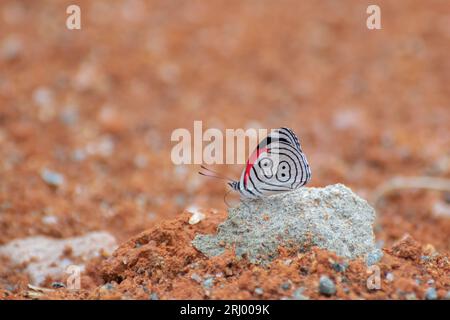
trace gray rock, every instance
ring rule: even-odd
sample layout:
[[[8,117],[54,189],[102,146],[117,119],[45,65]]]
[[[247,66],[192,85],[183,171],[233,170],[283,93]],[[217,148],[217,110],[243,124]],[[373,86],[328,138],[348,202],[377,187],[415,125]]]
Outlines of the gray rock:
[[[227,220],[219,226],[217,235],[197,235],[192,243],[198,250],[210,257],[222,254],[227,246],[234,246],[238,257],[247,256],[251,262],[265,264],[277,256],[278,246],[293,247],[303,251],[314,245],[334,252],[338,255],[347,258],[365,257],[376,250],[372,225],[375,218],[375,211],[367,202],[356,195],[348,188],[341,184],[337,184],[321,188],[301,188],[290,192],[255,200],[245,200],[236,208],[230,209]]]
[[[431,287],[427,289],[425,295],[425,299],[428,300],[436,300],[438,298],[436,289],[432,287]]]
[[[46,277],[60,277],[66,274],[70,266],[76,266],[82,272],[84,269],[84,263],[95,257],[99,257],[102,250],[107,253],[111,253],[115,250],[117,246],[115,238],[109,233],[100,231],[88,233],[82,236],[63,239],[57,239],[41,236],[35,236],[21,239],[17,239],[0,246],[0,256],[8,257],[13,265],[21,265],[26,264],[25,270],[30,276],[32,284],[39,285],[44,281]],[[72,249],[71,256],[77,259],[77,264],[70,258],[64,257],[64,251],[68,248]]]
[[[330,296],[335,294],[336,292],[336,287],[333,281],[327,276],[324,275],[320,277],[319,284],[319,292],[324,295]]]

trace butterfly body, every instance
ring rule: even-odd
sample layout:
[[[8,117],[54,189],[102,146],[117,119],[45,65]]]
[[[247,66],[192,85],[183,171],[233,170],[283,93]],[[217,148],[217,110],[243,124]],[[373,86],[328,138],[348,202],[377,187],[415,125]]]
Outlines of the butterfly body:
[[[287,128],[280,128],[273,131],[264,139],[259,143],[256,149],[248,159],[244,170],[239,181],[233,181],[229,183],[232,189],[238,191],[242,198],[258,198],[267,196],[278,193],[291,191],[305,185],[311,178],[311,171],[305,155],[302,150],[299,140],[293,131]]]

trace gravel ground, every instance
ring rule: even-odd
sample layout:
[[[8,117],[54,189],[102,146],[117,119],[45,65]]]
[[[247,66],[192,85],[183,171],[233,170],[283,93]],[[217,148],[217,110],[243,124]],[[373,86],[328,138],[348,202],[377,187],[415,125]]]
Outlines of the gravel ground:
[[[200,1],[80,0],[83,29],[70,31],[65,28],[67,1],[30,1],[2,0],[0,10],[0,245],[35,236],[44,236],[63,241],[102,231],[115,238],[120,247],[112,255],[100,254],[85,262],[79,292],[65,289],[68,275],[47,277],[39,287],[28,286],[33,282],[27,271],[27,262],[17,266],[11,259],[0,257],[0,297],[5,299],[76,298],[116,298],[169,299],[173,298],[230,299],[442,299],[449,296],[450,194],[426,189],[403,189],[372,203],[377,187],[397,176],[425,176],[431,178],[450,178],[450,90],[449,30],[450,4],[441,0],[378,1],[382,14],[382,29],[370,31],[365,25],[367,1],[258,1],[236,0]],[[200,178],[197,165],[174,166],[170,160],[172,130],[179,128],[192,129],[194,120],[203,120],[203,128],[291,127],[300,137],[314,176],[308,187],[323,187],[341,182],[374,206],[378,214],[374,224],[376,246],[381,250],[370,259],[379,269],[381,289],[369,289],[366,260],[346,260],[320,248],[298,253],[282,247],[269,267],[255,266],[244,259],[237,261],[232,250],[210,260],[190,245],[196,234],[213,234],[226,218],[225,183]],[[238,178],[242,166],[216,166],[222,174]],[[205,213],[191,220],[193,210]],[[70,256],[70,247],[60,259]]]

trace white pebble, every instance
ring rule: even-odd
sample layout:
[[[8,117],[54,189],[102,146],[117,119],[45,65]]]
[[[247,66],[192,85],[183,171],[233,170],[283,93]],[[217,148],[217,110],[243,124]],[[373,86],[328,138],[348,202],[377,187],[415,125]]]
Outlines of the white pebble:
[[[51,215],[47,215],[42,218],[42,222],[45,224],[49,225],[53,225],[58,223],[58,217]]]
[[[393,273],[390,272],[386,274],[386,279],[388,282],[392,282],[394,279],[394,277]]]
[[[199,211],[197,207],[192,207],[186,210],[191,213],[192,213],[192,215],[189,220],[189,224],[193,225],[198,223],[204,219],[205,219],[205,214]]]
[[[63,175],[59,173],[52,171],[48,169],[43,169],[41,172],[41,178],[48,184],[52,186],[56,186],[57,187],[62,185],[63,183],[64,185],[64,180],[65,180]]]

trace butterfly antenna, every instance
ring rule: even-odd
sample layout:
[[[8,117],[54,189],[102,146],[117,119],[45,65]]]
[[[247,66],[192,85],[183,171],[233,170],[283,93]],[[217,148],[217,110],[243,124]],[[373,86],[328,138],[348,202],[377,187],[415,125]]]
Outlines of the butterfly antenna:
[[[198,172],[199,174],[204,176],[216,178],[231,181],[229,182],[233,182],[235,181],[223,175],[202,165],[201,164],[201,169],[203,169],[207,171],[208,172],[202,172],[200,171]]]

